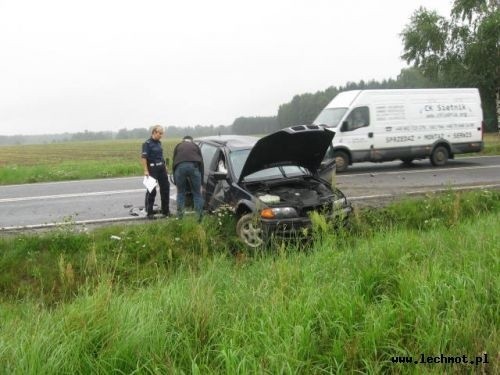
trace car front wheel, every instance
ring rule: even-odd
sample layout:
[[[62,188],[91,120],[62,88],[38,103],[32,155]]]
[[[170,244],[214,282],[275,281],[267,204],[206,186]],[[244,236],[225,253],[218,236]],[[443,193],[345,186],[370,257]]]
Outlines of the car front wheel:
[[[242,216],[238,221],[236,227],[236,231],[239,238],[249,247],[256,248],[263,245],[263,233],[260,222],[256,216],[251,213],[249,213]]]

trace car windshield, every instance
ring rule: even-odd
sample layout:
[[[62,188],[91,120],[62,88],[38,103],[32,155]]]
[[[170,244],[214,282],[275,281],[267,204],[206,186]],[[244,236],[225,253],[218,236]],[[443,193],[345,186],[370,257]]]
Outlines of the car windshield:
[[[326,108],[320,113],[313,123],[315,125],[326,125],[330,127],[337,127],[348,108]]]
[[[267,168],[256,172],[244,177],[244,181],[254,181],[262,179],[274,179],[286,177],[292,177],[309,175],[306,169],[298,166],[284,166],[278,167]],[[237,179],[240,179],[241,172],[250,152],[250,149],[232,151],[229,155],[230,162],[234,173]]]

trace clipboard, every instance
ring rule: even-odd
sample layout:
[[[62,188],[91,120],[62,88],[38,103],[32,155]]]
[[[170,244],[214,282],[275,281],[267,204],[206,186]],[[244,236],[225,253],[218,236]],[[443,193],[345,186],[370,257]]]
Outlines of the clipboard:
[[[150,176],[145,176],[143,180],[143,184],[150,193],[156,188],[157,184],[157,180],[154,178]]]

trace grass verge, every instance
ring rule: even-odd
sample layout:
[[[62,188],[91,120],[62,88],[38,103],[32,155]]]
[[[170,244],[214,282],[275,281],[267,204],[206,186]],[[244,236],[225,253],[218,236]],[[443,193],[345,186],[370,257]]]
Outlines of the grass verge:
[[[478,193],[450,194],[396,204],[380,210],[358,213],[349,231],[330,233],[320,229],[310,247],[277,245],[265,252],[251,254],[244,252],[228,230],[234,223],[226,216],[207,218],[201,227],[191,220],[158,222],[136,227],[116,227],[78,234],[61,231],[39,237],[29,236],[1,239],[0,362],[5,373],[234,373],[458,373],[479,371],[498,372],[500,279],[499,256],[500,192],[483,191]],[[393,364],[393,356],[445,355],[474,357],[486,352],[491,362],[487,365]]]

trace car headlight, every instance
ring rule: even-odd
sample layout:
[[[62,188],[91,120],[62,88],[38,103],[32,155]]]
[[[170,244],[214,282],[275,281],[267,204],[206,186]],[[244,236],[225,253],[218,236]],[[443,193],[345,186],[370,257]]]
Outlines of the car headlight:
[[[278,207],[274,208],[266,208],[262,210],[261,210],[260,214],[262,218],[267,219],[280,219],[297,217],[298,215],[296,209],[292,207]]]

